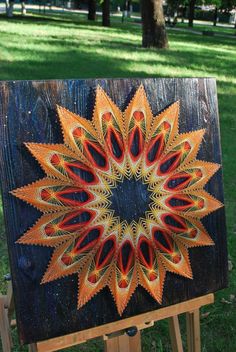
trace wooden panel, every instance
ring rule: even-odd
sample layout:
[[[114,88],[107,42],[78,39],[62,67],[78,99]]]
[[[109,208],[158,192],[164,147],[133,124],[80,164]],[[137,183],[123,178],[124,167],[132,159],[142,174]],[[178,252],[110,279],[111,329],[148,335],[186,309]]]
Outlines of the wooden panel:
[[[198,154],[197,159],[221,164],[219,128],[215,80],[211,79],[128,79],[126,80],[87,80],[0,82],[0,118],[1,128],[0,135],[1,141],[0,164],[3,203],[16,307],[17,320],[21,342],[29,343],[86,329],[158,309],[162,306],[167,306],[215,291],[227,285],[227,259],[224,208],[220,208],[201,219],[215,245],[189,249],[193,280],[168,271],[165,278],[162,304],[158,303],[144,288],[138,286],[123,312],[122,304],[117,308],[108,288],[105,287],[82,307],[77,310],[77,275],[74,273],[68,276],[49,282],[49,278],[56,275],[53,269],[46,277],[46,284],[40,284],[53,252],[53,247],[45,247],[37,245],[24,245],[15,243],[41,216],[42,212],[23,201],[13,196],[8,192],[43,178],[45,175],[43,170],[25,147],[23,142],[42,143],[63,143],[63,137],[56,109],[57,104],[91,121],[95,100],[95,89],[99,84],[116,104],[120,110],[124,111],[142,82],[154,116],[176,101],[180,101],[179,129],[181,133],[202,129],[206,129]],[[115,212],[131,221],[134,213],[144,215],[145,211],[137,197],[149,194],[142,184],[131,185],[131,180],[126,187],[121,204],[116,202],[123,188],[117,188],[116,195],[112,200]],[[219,201],[223,202],[222,171],[218,170],[204,188]],[[85,163],[89,160],[86,154]],[[38,158],[43,157],[39,152]],[[136,191],[131,194],[135,186]]]

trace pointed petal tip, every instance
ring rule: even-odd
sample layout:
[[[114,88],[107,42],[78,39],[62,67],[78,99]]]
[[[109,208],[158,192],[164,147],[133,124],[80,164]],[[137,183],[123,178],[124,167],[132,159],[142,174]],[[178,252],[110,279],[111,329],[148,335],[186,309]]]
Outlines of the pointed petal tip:
[[[81,297],[78,297],[77,305],[77,309],[78,309],[82,308],[85,304],[84,300],[81,299]]]
[[[206,128],[202,128],[204,129],[195,130],[189,133],[194,133],[198,135],[199,135],[199,140],[201,141],[203,138],[206,131]]]
[[[58,114],[59,116],[61,112],[62,113],[64,109],[63,107],[57,104],[56,106],[56,110]]]
[[[138,88],[138,89],[142,89],[145,90],[143,83],[141,83]]]
[[[22,242],[22,237],[21,237],[15,241],[15,244],[26,244],[23,240]]]
[[[50,279],[50,276],[49,278],[45,275],[44,275],[40,282],[40,285],[46,284],[47,283],[53,280]]]
[[[38,145],[42,146],[42,144],[40,143],[26,142],[24,144],[27,149],[31,152],[34,151],[37,146]]]
[[[49,265],[48,267],[42,278],[40,282],[40,285],[45,284],[49,282],[55,280],[52,278],[51,271],[49,271]]]
[[[104,91],[100,84],[99,83],[96,87],[96,91]]]
[[[179,114],[180,106],[180,100],[177,100],[172,104],[176,109]]]
[[[123,313],[126,307],[127,306],[118,306],[117,304],[117,311],[120,316],[122,316]]]
[[[10,194],[16,197],[17,195],[17,189],[13,189],[15,190],[10,190],[9,193]]]
[[[215,242],[211,239],[209,239],[209,242],[205,245],[210,246],[214,246],[215,244]]]

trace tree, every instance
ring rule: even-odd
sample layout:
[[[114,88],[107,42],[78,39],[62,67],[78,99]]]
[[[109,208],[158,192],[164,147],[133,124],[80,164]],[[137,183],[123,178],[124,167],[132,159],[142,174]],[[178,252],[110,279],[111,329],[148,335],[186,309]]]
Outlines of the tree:
[[[132,0],[125,0],[124,3],[124,11],[126,11],[129,18],[130,15],[130,13],[132,2]]]
[[[223,9],[227,12],[231,11],[232,9],[236,9],[236,0],[221,0],[221,8]],[[236,27],[236,17],[235,19],[235,29]]]
[[[214,5],[215,6],[213,18],[213,25],[216,26],[218,17],[218,11],[219,9],[222,5],[222,0],[204,0],[204,4],[207,5],[207,4],[212,5]]]
[[[142,43],[143,47],[168,48],[168,39],[165,26],[165,20],[163,10],[163,0],[141,0],[142,22],[142,28],[143,32]]]
[[[221,0],[221,8],[222,8],[227,11],[231,11],[234,8],[236,8],[236,0]]]
[[[96,18],[96,0],[89,0],[88,3],[88,20],[93,20],[93,22]]]
[[[110,27],[110,0],[103,0],[102,7],[102,25],[108,27]]]
[[[173,17],[176,11],[178,11],[179,7],[182,3],[184,1],[178,0],[168,0],[166,1],[167,7],[167,12]]]
[[[221,5],[221,0],[210,0],[211,4],[214,5],[215,5],[214,17],[213,21],[213,25],[216,26],[218,18],[218,12],[219,8]]]
[[[188,25],[189,27],[193,27],[194,14],[195,8],[196,0],[189,0],[189,20]]]

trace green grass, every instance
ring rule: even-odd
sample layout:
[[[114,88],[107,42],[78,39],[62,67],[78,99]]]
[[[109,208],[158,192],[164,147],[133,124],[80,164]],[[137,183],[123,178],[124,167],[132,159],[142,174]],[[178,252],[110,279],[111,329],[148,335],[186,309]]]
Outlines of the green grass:
[[[204,31],[208,31],[213,32],[217,34],[226,35],[224,34],[231,35],[236,35],[236,29],[231,27],[221,27],[218,23],[217,26],[213,26],[213,24],[209,22],[206,23],[208,24],[204,24],[194,23],[194,26],[191,28],[188,27],[188,23],[182,23],[179,21],[178,25],[177,23],[177,28],[183,28],[191,31],[192,30],[201,32]]]
[[[235,221],[236,207],[236,182],[235,145],[236,123],[235,107],[236,97],[236,40],[232,38],[209,37],[192,34],[187,31],[175,31],[169,30],[170,50],[157,51],[152,49],[146,50],[141,47],[141,25],[114,23],[113,28],[102,28],[99,22],[93,24],[86,21],[85,16],[68,14],[51,14],[47,16],[32,15],[25,18],[18,16],[11,20],[7,20],[4,16],[0,16],[0,79],[7,80],[30,79],[117,77],[217,77],[223,156],[225,199],[227,218],[229,252],[234,268],[229,274],[229,288],[217,293],[215,304],[202,310],[210,314],[201,318],[203,352],[235,352],[236,340],[236,305],[235,301],[225,304],[222,300],[230,301],[230,295],[236,295],[236,225]],[[143,351],[163,351],[167,352],[171,350],[166,322],[162,322],[143,332],[142,336],[143,346]],[[6,249],[2,216],[0,216],[0,278],[9,270]],[[90,352],[102,350],[102,342],[97,340],[81,346],[78,350]],[[26,347],[20,348],[16,342],[15,347],[13,351],[26,351]],[[5,283],[1,280],[0,290],[5,291]],[[181,318],[181,327],[184,328],[184,322]],[[16,341],[16,332],[13,333]]]

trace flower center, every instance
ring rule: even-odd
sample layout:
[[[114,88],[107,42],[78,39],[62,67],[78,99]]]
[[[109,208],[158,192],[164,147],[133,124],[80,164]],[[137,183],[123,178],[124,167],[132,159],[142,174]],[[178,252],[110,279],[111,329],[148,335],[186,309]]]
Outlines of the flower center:
[[[125,220],[129,223],[133,221],[138,222],[139,218],[145,216],[145,211],[149,210],[150,198],[151,193],[148,189],[148,185],[143,183],[141,180],[136,180],[134,177],[130,179],[124,178],[123,181],[117,184],[116,188],[112,189],[112,194],[110,198],[111,204],[110,208],[115,211],[114,216],[119,216],[122,222]]]

